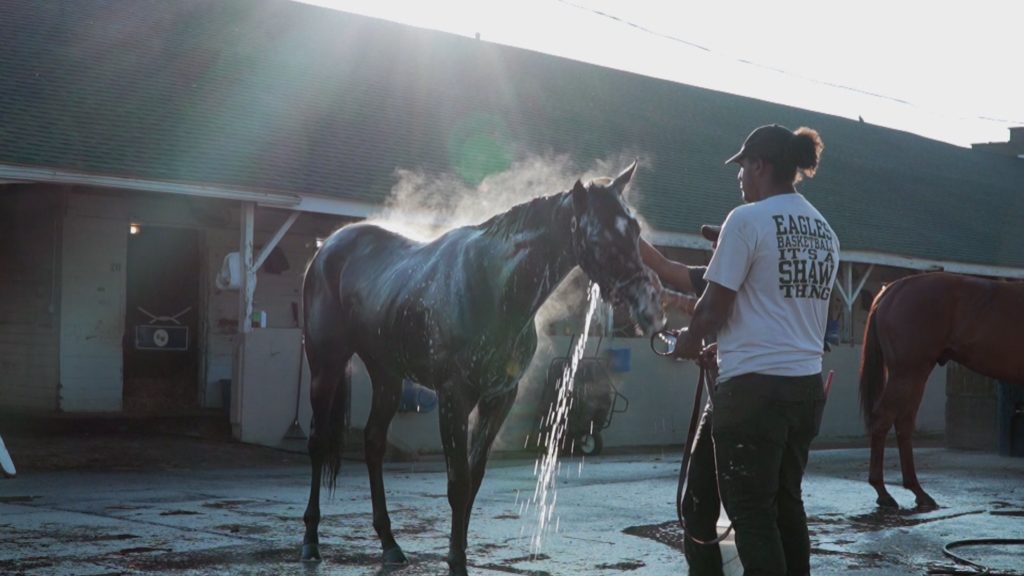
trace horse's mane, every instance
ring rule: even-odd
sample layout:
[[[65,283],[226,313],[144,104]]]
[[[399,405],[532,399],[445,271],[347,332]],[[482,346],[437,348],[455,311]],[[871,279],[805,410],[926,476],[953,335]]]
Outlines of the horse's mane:
[[[539,197],[517,205],[506,211],[496,215],[476,226],[486,234],[501,238],[506,238],[528,228],[535,227],[541,223],[548,223],[553,216],[557,205],[565,196],[565,192]]]

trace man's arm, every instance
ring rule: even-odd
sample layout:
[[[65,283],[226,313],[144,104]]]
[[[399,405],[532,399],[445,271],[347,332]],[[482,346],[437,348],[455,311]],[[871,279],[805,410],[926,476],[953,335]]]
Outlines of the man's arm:
[[[716,334],[725,323],[730,313],[736,297],[736,292],[714,282],[708,282],[708,286],[701,297],[696,303],[691,324],[679,334],[675,357],[694,359],[699,355],[703,339],[709,335]]]
[[[667,308],[676,309],[687,315],[692,315],[698,298],[669,289],[663,289],[661,299],[663,305]]]
[[[668,259],[648,242],[640,237],[640,252],[643,263],[652,269],[664,283],[671,285],[676,290],[688,293],[696,292],[690,277],[690,266]]]

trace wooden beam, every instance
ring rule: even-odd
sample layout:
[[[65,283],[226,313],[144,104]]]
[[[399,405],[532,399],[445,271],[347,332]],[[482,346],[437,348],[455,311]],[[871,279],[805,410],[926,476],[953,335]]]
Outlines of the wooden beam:
[[[301,212],[297,211],[292,211],[286,220],[272,238],[264,245],[253,266],[254,272],[259,270],[271,252],[298,218]]]

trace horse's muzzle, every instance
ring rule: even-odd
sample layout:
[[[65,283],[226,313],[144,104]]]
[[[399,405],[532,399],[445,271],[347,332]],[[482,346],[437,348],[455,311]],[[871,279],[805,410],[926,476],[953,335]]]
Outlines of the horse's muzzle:
[[[625,283],[618,286],[612,292],[612,300],[626,305],[633,319],[646,336],[663,329],[666,324],[667,320],[661,305],[660,283],[656,282],[650,271],[646,270]]]

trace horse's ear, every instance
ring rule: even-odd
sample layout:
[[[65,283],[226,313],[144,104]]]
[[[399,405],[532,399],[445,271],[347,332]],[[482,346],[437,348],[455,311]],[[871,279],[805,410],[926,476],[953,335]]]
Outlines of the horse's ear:
[[[626,186],[632,178],[638,163],[638,159],[635,159],[633,163],[615,178],[611,187],[615,192],[621,195],[624,191]]]
[[[575,214],[580,214],[586,211],[587,203],[587,190],[580,180],[577,180],[572,188],[571,193]]]

